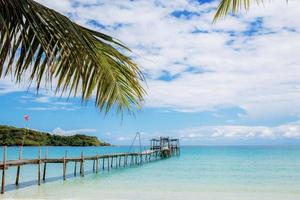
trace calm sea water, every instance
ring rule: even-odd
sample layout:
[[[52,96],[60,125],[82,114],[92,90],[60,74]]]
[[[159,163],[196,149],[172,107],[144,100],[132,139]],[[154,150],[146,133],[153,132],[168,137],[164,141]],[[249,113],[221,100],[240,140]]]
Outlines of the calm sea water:
[[[21,169],[21,184],[19,190],[13,186],[16,170],[14,169],[8,171],[7,192],[0,198],[17,199],[119,199],[129,200],[178,199],[224,200],[300,200],[300,147],[277,146],[267,147],[224,147],[195,146],[191,147],[182,147],[181,156],[133,167],[116,169],[108,173],[101,171],[97,174],[91,173],[92,163],[87,163],[85,169],[88,174],[83,178],[73,176],[73,164],[69,164],[68,168],[69,176],[66,181],[62,181],[62,164],[49,164],[46,183],[38,187],[36,182],[37,174],[37,168],[33,166],[26,166]],[[85,155],[93,155],[97,153],[123,152],[128,151],[128,147],[49,147],[49,157],[63,157],[67,149],[69,156],[78,156],[83,149]],[[25,158],[36,158],[38,154],[38,147],[26,147],[23,154]],[[7,150],[9,159],[17,159],[18,148],[11,147]],[[2,160],[2,148],[0,152]],[[42,148],[44,153],[46,148]]]

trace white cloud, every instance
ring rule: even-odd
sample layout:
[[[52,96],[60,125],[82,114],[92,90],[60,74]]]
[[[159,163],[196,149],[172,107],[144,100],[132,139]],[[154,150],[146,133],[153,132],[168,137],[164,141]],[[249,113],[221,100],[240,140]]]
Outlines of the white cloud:
[[[22,107],[21,109],[38,111],[55,110],[63,110],[70,111],[77,110],[81,107],[75,106],[72,103],[68,102],[60,101],[65,99],[60,99],[49,96],[34,96],[31,94],[27,94],[29,95],[22,95],[19,101],[24,104],[29,103],[30,103],[30,107]],[[39,105],[35,106],[36,102]]]
[[[76,106],[67,106],[69,107],[65,106],[46,106],[42,107],[38,106],[37,107],[33,107],[23,108],[21,109],[36,111],[40,111],[55,110],[59,110],[72,111],[77,110],[80,108]]]
[[[40,103],[49,103],[50,102],[49,98],[50,100],[50,97],[44,96],[40,97],[36,97],[34,101]]]
[[[267,140],[290,139],[300,139],[300,121],[295,123],[291,123],[285,124],[278,126],[273,127],[263,126],[244,126],[240,125],[220,126],[204,126],[179,130],[175,131],[171,131],[165,134],[173,133],[174,137],[178,137],[185,141],[197,141],[213,139],[216,140],[221,140],[221,141],[225,139],[230,140],[239,140],[260,139]]]
[[[3,78],[2,76],[0,79],[0,95],[4,95],[10,93],[22,91],[24,91],[27,89],[24,87],[22,87],[14,82],[8,77]]]
[[[68,130],[64,130],[58,127],[59,128],[55,128],[52,132],[52,134],[59,135],[69,135],[82,134],[86,134],[98,132],[97,131],[96,129],[82,129]]]

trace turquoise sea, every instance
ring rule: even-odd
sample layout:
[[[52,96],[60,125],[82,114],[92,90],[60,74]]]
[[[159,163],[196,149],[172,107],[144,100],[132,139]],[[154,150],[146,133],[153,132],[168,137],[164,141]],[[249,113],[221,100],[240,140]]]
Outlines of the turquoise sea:
[[[114,169],[108,173],[101,170],[98,174],[91,173],[93,163],[86,164],[85,169],[87,173],[85,177],[73,177],[73,164],[69,164],[68,169],[69,175],[66,181],[62,181],[62,164],[48,164],[46,182],[37,187],[37,168],[33,166],[21,167],[20,188],[16,189],[13,185],[16,171],[15,169],[9,170],[7,174],[7,192],[0,197],[6,199],[101,199],[110,200],[114,199],[135,200],[151,200],[158,199],[187,200],[191,199],[200,200],[300,200],[300,146],[196,146],[184,146],[181,151],[181,156],[163,160],[155,161],[150,163],[132,167]],[[63,157],[66,149],[69,156],[79,156],[82,149],[85,155],[93,155],[97,153],[123,152],[128,151],[128,147],[49,147],[49,157]],[[38,147],[24,147],[24,158],[38,158]],[[17,158],[18,147],[8,147],[8,158],[13,159]],[[0,153],[1,160],[3,152],[1,148]],[[46,147],[42,147],[43,155]]]

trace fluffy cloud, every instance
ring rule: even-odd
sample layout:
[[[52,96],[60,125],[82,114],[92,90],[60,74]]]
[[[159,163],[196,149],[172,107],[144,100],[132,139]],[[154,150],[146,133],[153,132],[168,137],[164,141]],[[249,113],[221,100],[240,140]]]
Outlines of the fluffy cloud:
[[[58,127],[59,128],[54,129],[52,132],[52,134],[59,135],[67,135],[82,134],[86,134],[98,132],[97,131],[96,129],[82,129],[68,130],[64,130]]]
[[[60,101],[63,99],[59,99],[48,96],[41,95],[39,96],[34,96],[29,94],[27,95],[23,95],[19,100],[23,105],[23,107],[18,109],[23,109],[27,110],[38,111],[58,110],[72,111],[77,110],[80,108],[80,107],[73,105],[73,103],[65,101]],[[27,106],[25,105],[29,105],[29,107]]]
[[[185,129],[177,131],[173,131],[174,135],[175,135],[185,141],[194,140],[192,141],[210,140],[208,139],[219,140],[217,139],[225,140],[223,139],[234,140],[263,139],[271,140],[284,139],[300,139],[300,122],[295,123],[291,123],[273,127],[261,126],[243,126],[239,125],[239,126],[235,125],[229,126],[205,126],[193,128]]]
[[[10,79],[8,77],[2,78],[4,77],[1,77],[0,82],[0,95],[4,95],[4,94],[16,92],[23,91],[26,89],[23,87],[21,87],[15,83]]]

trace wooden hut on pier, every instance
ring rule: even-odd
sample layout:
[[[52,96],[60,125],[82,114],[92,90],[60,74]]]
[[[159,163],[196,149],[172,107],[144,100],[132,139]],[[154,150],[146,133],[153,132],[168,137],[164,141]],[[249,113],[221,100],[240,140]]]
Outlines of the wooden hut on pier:
[[[172,155],[180,155],[180,147],[179,140],[178,138],[160,137],[159,139],[155,138],[151,139],[150,142],[150,149],[153,150],[157,150],[160,152],[160,156],[163,157],[169,157]]]

